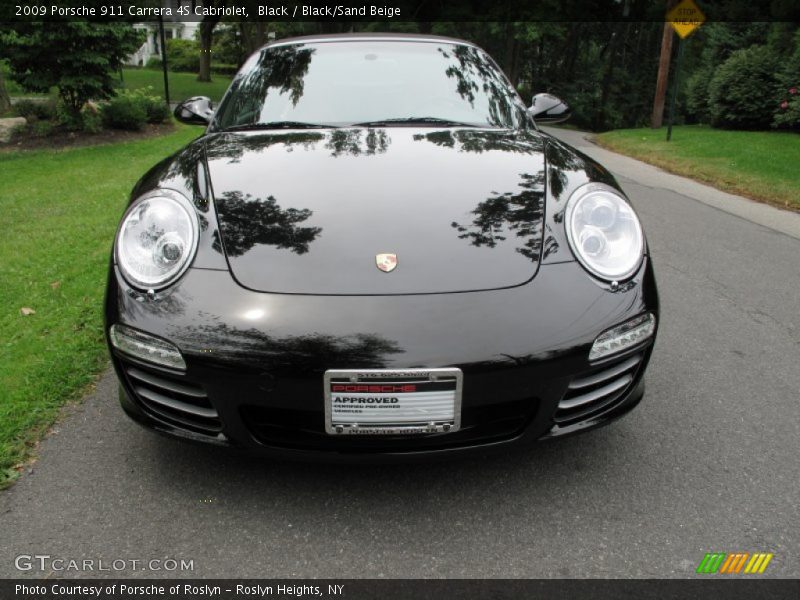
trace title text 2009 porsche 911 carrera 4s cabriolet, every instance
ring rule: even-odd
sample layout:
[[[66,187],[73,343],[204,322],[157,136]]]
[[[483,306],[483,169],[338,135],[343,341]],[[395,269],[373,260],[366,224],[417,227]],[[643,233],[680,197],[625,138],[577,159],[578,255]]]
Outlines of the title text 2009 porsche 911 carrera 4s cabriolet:
[[[116,236],[106,298],[106,331],[124,410],[140,424],[174,436],[291,457],[379,458],[424,457],[525,444],[594,427],[624,414],[641,400],[658,317],[658,297],[649,254],[638,217],[612,176],[601,166],[536,127],[568,117],[568,105],[551,95],[538,93],[527,108],[493,60],[474,44],[434,36],[352,35],[286,39],[265,46],[245,63],[215,111],[207,98],[190,98],[175,109],[178,120],[207,125],[204,135],[151,169],[136,185]]]

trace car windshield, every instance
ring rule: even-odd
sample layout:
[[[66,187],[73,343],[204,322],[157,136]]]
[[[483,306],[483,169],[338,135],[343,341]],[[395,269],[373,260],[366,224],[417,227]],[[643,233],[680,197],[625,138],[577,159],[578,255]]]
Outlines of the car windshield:
[[[518,96],[491,59],[480,49],[466,45],[444,42],[358,41],[286,44],[268,47],[251,57],[236,77],[216,113],[213,129],[254,129],[263,128],[365,126],[462,126],[504,128],[515,128],[524,122],[524,108]]]

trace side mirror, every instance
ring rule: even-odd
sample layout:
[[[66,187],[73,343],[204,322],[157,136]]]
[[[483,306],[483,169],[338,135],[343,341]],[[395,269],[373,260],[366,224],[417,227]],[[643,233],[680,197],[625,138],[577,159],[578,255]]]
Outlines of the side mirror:
[[[567,104],[559,98],[550,94],[544,93],[540,93],[533,96],[532,103],[528,110],[529,113],[537,123],[558,123],[567,120],[571,114],[571,110]]]
[[[208,125],[213,117],[214,111],[212,101],[207,97],[200,96],[188,98],[179,104],[174,111],[174,115],[176,119],[183,123],[195,125]]]

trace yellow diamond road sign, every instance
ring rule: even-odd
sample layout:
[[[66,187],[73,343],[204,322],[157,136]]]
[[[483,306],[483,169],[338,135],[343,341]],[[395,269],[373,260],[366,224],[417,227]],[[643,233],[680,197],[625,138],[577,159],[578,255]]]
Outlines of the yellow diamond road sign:
[[[681,0],[677,5],[667,12],[666,19],[672,26],[676,32],[681,38],[685,38],[702,25],[705,21],[705,16],[697,5],[693,0]]]

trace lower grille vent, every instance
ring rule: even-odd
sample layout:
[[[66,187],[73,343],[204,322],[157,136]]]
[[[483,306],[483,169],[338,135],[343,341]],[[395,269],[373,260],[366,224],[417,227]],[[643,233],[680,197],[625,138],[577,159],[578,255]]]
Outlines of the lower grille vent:
[[[215,433],[221,430],[222,424],[217,411],[210,402],[204,389],[198,385],[161,373],[155,373],[127,365],[125,371],[139,402],[150,412],[165,421],[205,433]]]
[[[585,419],[613,407],[617,402],[623,398],[633,382],[638,368],[643,358],[643,354],[637,354],[631,357],[624,358],[610,364],[606,364],[579,377],[572,380],[563,398],[559,403],[554,419],[557,424],[561,426]]]
[[[438,449],[509,439],[521,433],[533,417],[539,400],[531,398],[489,405],[477,406],[465,405],[462,409],[461,430],[453,433],[424,434],[415,436],[343,436],[327,435],[324,426],[324,417],[321,413],[281,408],[247,406],[243,408],[242,413],[245,423],[253,434],[261,443],[280,447],[350,452],[395,451]]]

